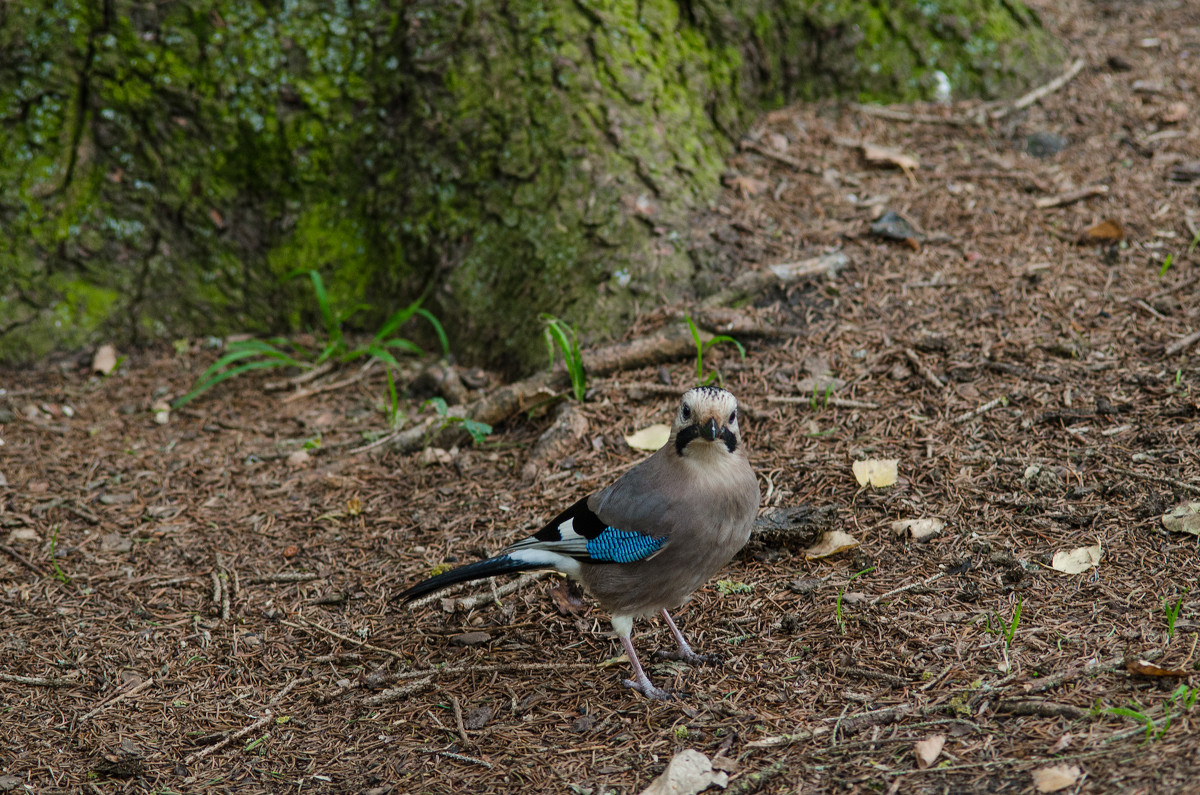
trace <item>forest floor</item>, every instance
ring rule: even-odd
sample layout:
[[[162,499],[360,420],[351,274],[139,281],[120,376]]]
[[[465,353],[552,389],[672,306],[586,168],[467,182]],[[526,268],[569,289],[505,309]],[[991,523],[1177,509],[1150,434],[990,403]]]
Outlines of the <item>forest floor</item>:
[[[759,537],[678,615],[696,648],[726,655],[723,668],[652,663],[650,677],[685,694],[674,702],[651,702],[619,684],[628,671],[602,611],[570,605],[549,577],[465,611],[400,607],[389,598],[442,563],[471,560],[521,537],[643,457],[621,437],[670,416],[696,368],[686,359],[594,379],[579,412],[588,430],[533,478],[522,468],[551,414],[518,415],[477,446],[414,454],[353,448],[386,426],[380,373],[319,394],[266,390],[271,374],[232,379],[157,424],[152,404],[185,392],[217,354],[200,343],[133,353],[106,379],[89,374],[90,355],[0,375],[0,791],[640,793],[682,749],[700,750],[729,775],[729,792],[1033,793],[1039,772],[1057,766],[1064,792],[1194,792],[1199,780],[1200,556],[1197,537],[1163,529],[1163,513],[1200,496],[1200,344],[1184,344],[1200,327],[1200,181],[1187,164],[1200,159],[1200,6],[1186,2],[1067,2],[1042,11],[1085,67],[1041,100],[978,126],[965,106],[894,108],[940,121],[898,119],[835,104],[791,108],[766,117],[731,163],[727,189],[703,228],[714,258],[747,270],[842,251],[843,270],[769,291],[737,315],[783,336],[743,335],[747,358],[720,344],[704,360],[745,405],[745,431],[769,516],[779,509],[810,507],[861,545],[830,558],[808,559],[808,538]],[[898,459],[899,481],[890,488],[859,488],[850,466],[859,459]],[[1099,545],[1099,563],[1076,575],[1052,569],[1053,553]],[[866,162],[862,142],[897,149],[920,161],[907,171]],[[656,308],[636,323],[630,337],[683,322],[684,304]],[[881,211],[895,211],[919,230],[889,241],[870,231]],[[670,640],[659,622],[639,622],[633,639],[645,658]],[[892,527],[902,519],[940,519],[942,531],[918,541]],[[454,596],[491,592],[481,583]]]

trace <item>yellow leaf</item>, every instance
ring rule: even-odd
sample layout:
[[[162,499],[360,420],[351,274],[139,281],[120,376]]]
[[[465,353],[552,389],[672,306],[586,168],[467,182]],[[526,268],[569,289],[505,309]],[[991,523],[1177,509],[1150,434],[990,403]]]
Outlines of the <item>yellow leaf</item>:
[[[832,530],[824,533],[818,542],[805,551],[806,559],[813,560],[830,556],[842,551],[858,547],[860,542],[844,531]]]
[[[1051,564],[1052,569],[1068,574],[1078,574],[1093,568],[1100,562],[1102,555],[1102,546],[1098,544],[1093,546],[1077,548],[1069,551],[1060,550],[1054,554]]]
[[[1032,774],[1036,788],[1039,793],[1052,793],[1073,786],[1082,774],[1082,770],[1077,766],[1063,763],[1055,766],[1034,770]]]
[[[866,460],[853,462],[852,470],[860,486],[865,486],[869,484],[873,487],[878,488],[891,486],[896,483],[898,476],[898,459],[870,459]]]
[[[625,441],[631,448],[648,451],[656,451],[666,444],[670,434],[670,427],[664,424],[654,424],[640,430],[631,435],[625,436]]]

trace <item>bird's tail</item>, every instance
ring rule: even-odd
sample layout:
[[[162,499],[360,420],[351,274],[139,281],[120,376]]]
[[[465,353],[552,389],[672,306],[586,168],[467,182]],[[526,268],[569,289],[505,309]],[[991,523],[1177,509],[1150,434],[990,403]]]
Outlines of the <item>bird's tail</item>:
[[[539,569],[552,568],[547,562],[532,562],[520,559],[511,555],[505,554],[481,561],[465,565],[432,577],[417,584],[398,594],[395,598],[407,603],[421,597],[448,587],[454,584],[481,579],[498,575],[522,572]]]

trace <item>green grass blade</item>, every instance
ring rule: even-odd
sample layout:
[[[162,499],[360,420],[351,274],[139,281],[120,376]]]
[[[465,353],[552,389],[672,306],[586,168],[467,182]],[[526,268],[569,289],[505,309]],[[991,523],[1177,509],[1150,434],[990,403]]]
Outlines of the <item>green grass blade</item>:
[[[434,315],[428,310],[421,307],[416,309],[416,314],[426,319],[432,325],[442,347],[443,355],[449,355],[450,350],[447,335],[442,325]]]
[[[375,334],[373,340],[375,342],[379,342],[386,339],[402,325],[409,320],[420,307],[421,300],[418,299],[407,306],[394,312],[384,323]]]
[[[711,338],[704,345],[705,350],[715,344],[722,343],[731,343],[736,347],[740,354],[742,361],[746,356],[745,348],[738,340],[726,335],[719,335]]]
[[[406,339],[397,338],[383,342],[383,347],[388,348],[396,348],[418,356],[424,355],[423,349],[416,344]]]
[[[184,405],[218,384],[227,379],[245,372],[252,370],[268,368],[277,368],[287,366],[284,362],[274,359],[268,359],[248,363],[225,371],[195,388],[184,396],[173,402],[172,407],[177,408]]]

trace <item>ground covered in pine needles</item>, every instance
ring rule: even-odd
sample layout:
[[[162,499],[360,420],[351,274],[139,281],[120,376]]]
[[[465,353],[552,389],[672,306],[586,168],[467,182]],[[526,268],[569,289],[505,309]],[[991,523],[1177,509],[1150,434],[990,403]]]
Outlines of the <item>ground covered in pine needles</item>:
[[[201,344],[133,353],[106,379],[89,374],[90,355],[0,375],[0,791],[614,792],[639,793],[685,748],[705,753],[738,792],[1170,792],[1195,788],[1200,554],[1195,536],[1164,529],[1163,513],[1200,497],[1200,297],[1200,165],[1200,10],[1187,2],[1078,2],[1045,11],[1084,66],[1029,107],[794,108],[769,115],[732,161],[725,194],[696,234],[703,258],[728,276],[842,252],[841,271],[770,288],[725,315],[749,356],[718,344],[704,360],[745,403],[745,431],[764,494],[763,521],[789,525],[764,532],[678,615],[696,648],[726,655],[722,668],[652,663],[651,678],[682,693],[677,702],[651,702],[619,685],[627,670],[604,615],[547,577],[495,598],[486,582],[450,595],[483,599],[403,608],[388,599],[441,564],[472,560],[523,536],[642,457],[622,437],[671,415],[680,391],[695,382],[695,360],[678,359],[593,380],[565,443],[534,468],[530,450],[555,417],[547,410],[515,415],[480,445],[402,455],[386,445],[356,451],[385,426],[383,375],[345,370],[303,387],[268,390],[272,376],[236,378],[156,423],[155,401],[183,394],[217,354]],[[853,461],[898,459],[895,486],[859,488]],[[668,304],[639,318],[630,338],[680,324],[693,304]],[[860,546],[816,560],[805,551],[828,529],[847,532]],[[1054,553],[1099,546],[1099,562],[1078,574],[1055,571]],[[657,621],[634,630],[645,659],[670,638]],[[895,522],[934,518],[945,525],[920,540]],[[871,162],[865,143],[906,153]],[[423,412],[419,391],[403,406],[412,418]]]

